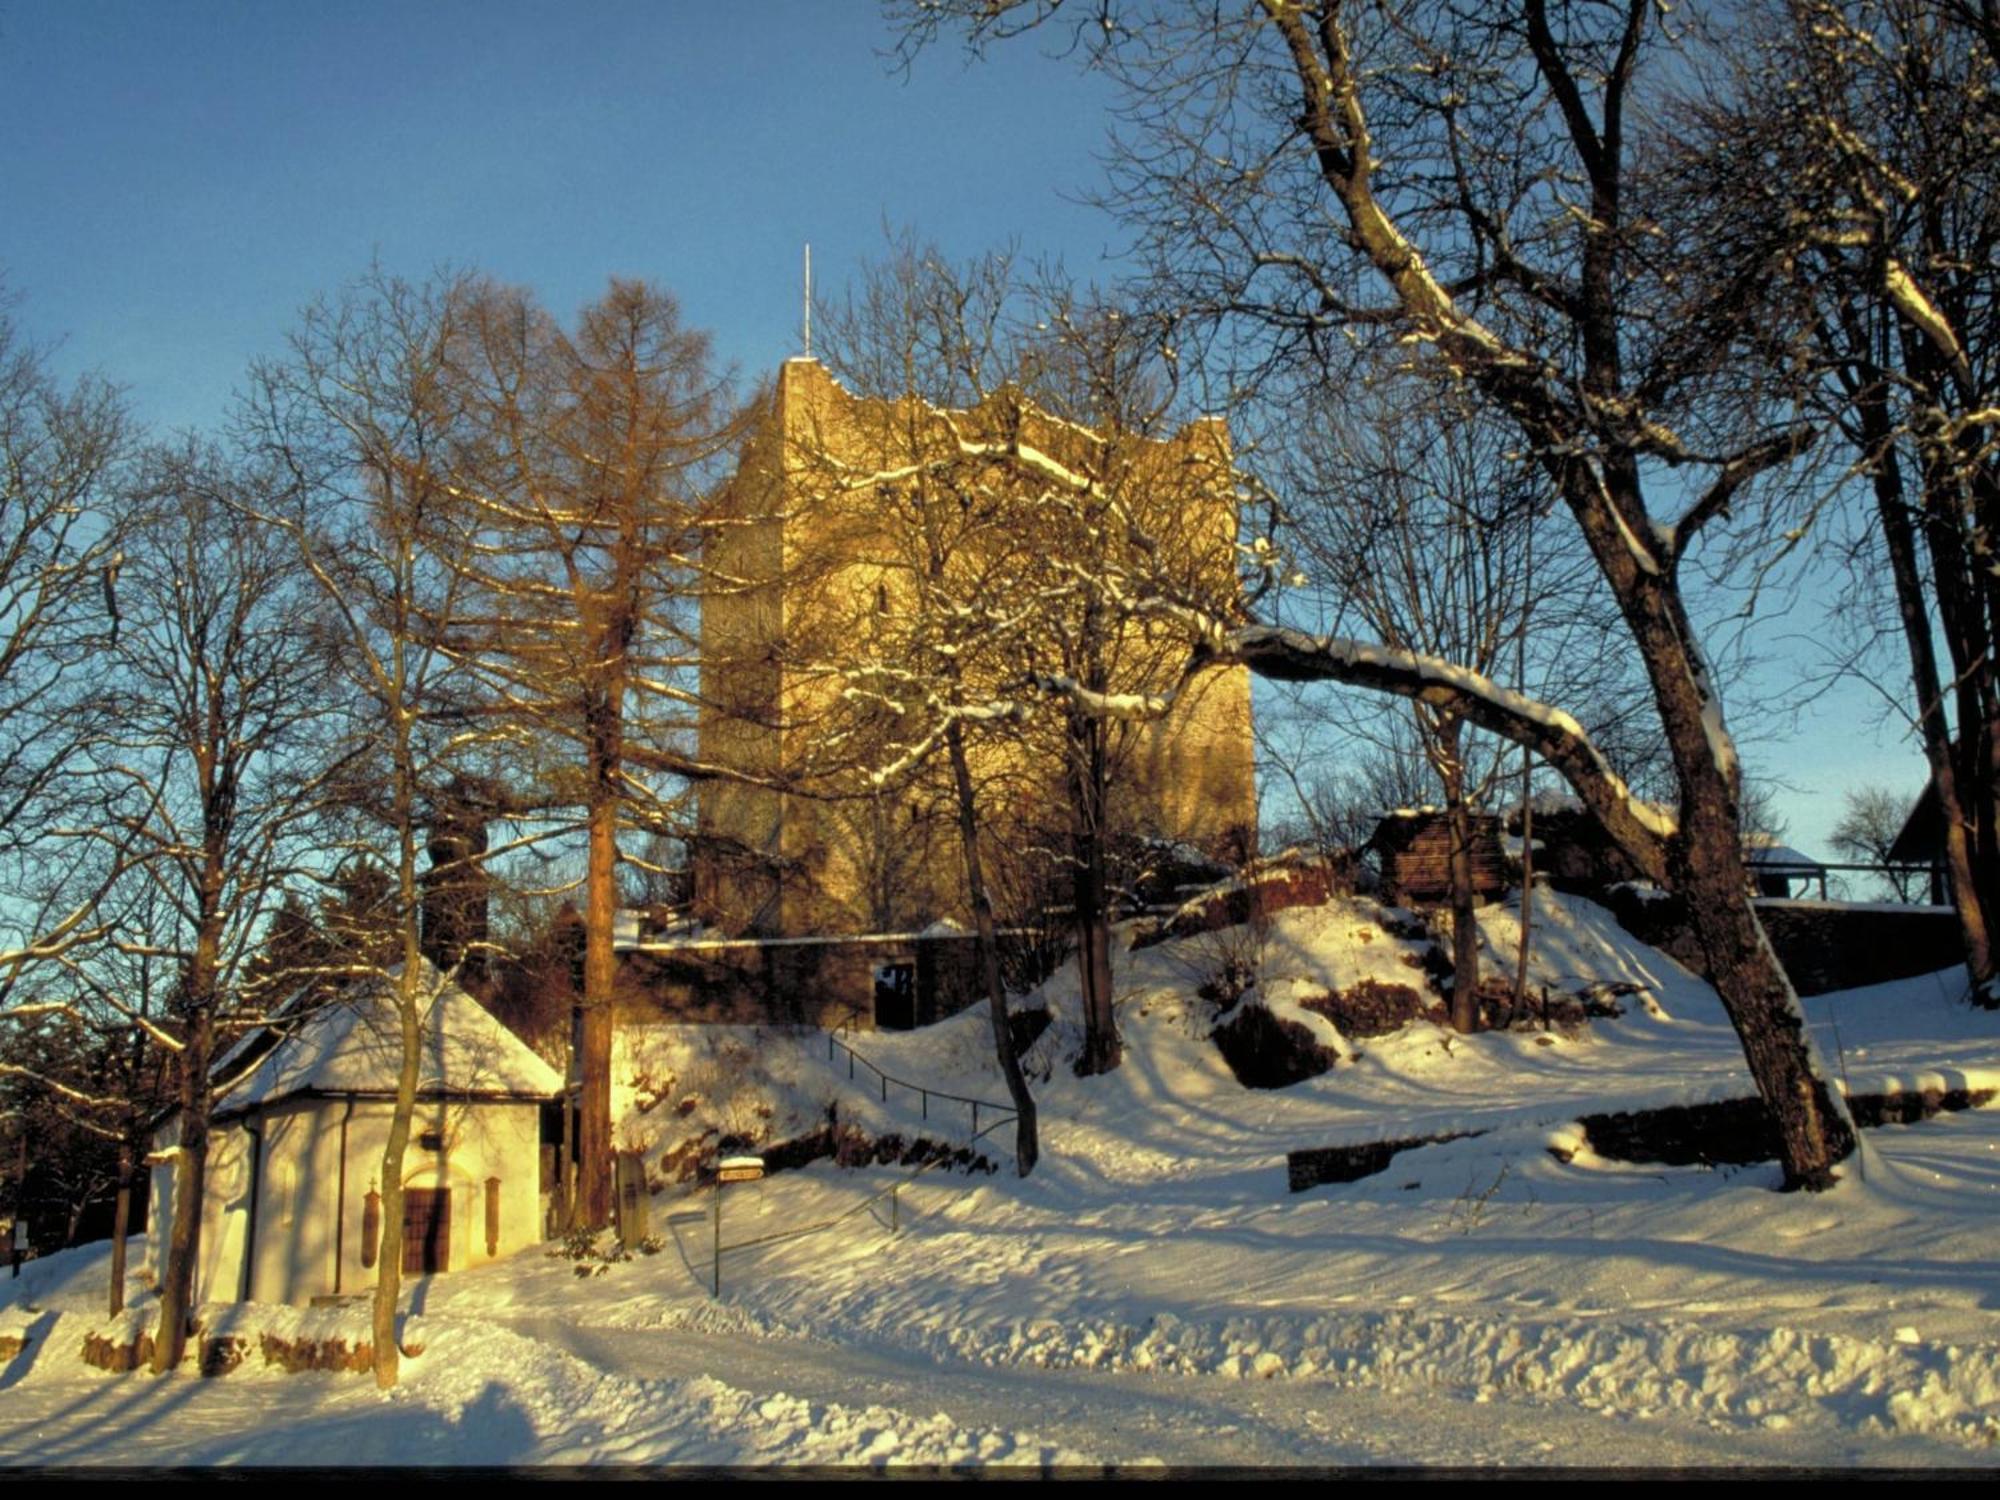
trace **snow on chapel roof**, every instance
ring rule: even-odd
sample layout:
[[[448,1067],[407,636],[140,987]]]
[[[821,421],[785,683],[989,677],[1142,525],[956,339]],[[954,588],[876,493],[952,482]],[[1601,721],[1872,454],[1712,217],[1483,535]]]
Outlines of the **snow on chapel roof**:
[[[286,1036],[217,1103],[217,1115],[237,1114],[296,1094],[393,1095],[400,1065],[400,1031],[391,990],[399,969],[357,984]],[[549,1099],[560,1094],[563,1082],[556,1072],[462,989],[425,961],[421,975],[435,993],[424,1015],[418,1093]]]

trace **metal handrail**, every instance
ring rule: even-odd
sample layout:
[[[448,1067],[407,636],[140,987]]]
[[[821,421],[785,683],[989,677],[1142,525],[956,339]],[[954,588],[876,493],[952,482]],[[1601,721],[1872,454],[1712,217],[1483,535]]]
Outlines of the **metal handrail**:
[[[932,1088],[890,1075],[837,1036],[847,1023],[843,1021],[842,1025],[827,1033],[829,1064],[836,1061],[836,1047],[847,1054],[849,1080],[856,1078],[856,1065],[865,1066],[879,1078],[881,1102],[887,1103],[890,1084],[920,1095],[923,1120],[929,1120],[929,1104],[932,1097],[971,1106],[972,1139],[976,1139],[985,1133],[980,1126],[981,1110],[994,1114],[996,1126],[1019,1113],[1013,1104],[975,1098]]]
[[[926,1173],[944,1164],[948,1159],[940,1156],[923,1163],[911,1174],[853,1205],[831,1218],[773,1234],[718,1246],[718,1256],[801,1238],[834,1228],[886,1198],[890,1201],[892,1209],[892,1233],[900,1232],[900,1220],[898,1194]],[[971,1137],[967,1144],[971,1144],[1008,1122],[1000,1119]]]

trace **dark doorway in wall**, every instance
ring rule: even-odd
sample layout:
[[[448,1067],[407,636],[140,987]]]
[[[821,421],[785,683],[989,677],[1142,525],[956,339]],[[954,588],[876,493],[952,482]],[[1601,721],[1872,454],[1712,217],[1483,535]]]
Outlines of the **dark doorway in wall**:
[[[404,1200],[404,1237],[402,1271],[407,1274],[429,1274],[447,1269],[449,1260],[450,1222],[450,1189],[406,1189]]]
[[[916,965],[912,960],[899,960],[879,965],[875,971],[874,992],[874,1018],[877,1029],[910,1030],[916,1025]]]

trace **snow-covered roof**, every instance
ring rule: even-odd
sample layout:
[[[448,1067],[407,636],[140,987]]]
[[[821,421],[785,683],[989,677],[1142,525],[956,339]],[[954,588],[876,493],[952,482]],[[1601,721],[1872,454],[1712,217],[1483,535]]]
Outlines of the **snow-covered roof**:
[[[392,992],[394,974],[359,983],[286,1036],[216,1104],[217,1114],[232,1114],[299,1094],[386,1094],[394,1091],[400,1066],[401,1038]],[[544,1098],[559,1096],[563,1085],[559,1074],[459,987],[425,962],[422,977],[434,992],[423,1019],[419,1093]]]
[[[1821,862],[1781,842],[1777,836],[1766,832],[1750,831],[1743,835],[1746,862],[1755,865],[1807,866],[1817,870]]]

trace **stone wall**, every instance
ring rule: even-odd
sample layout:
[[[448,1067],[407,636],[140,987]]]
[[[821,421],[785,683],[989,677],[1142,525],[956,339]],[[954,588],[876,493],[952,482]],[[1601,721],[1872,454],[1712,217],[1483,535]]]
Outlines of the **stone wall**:
[[[1854,904],[1766,899],[1754,903],[1769,939],[1799,994],[1807,996],[1919,976],[1951,967],[1964,961],[1956,918],[1949,908]],[[1703,958],[1688,928],[1684,905],[1675,897],[1627,886],[1612,890],[1610,906],[1625,929],[1698,973],[1706,971]]]
[[[890,935],[844,939],[706,942],[622,951],[617,1010],[619,1021],[668,1021],[752,1025],[875,1026],[875,975],[884,964],[907,963],[914,967],[913,1024],[924,1025],[957,1013],[982,998],[974,939],[969,935],[926,937]]]
[[[1964,955],[1957,918],[1949,908],[1870,906],[1772,899],[1756,902],[1765,930],[1800,995],[1813,995],[1927,974],[1963,963]]]

